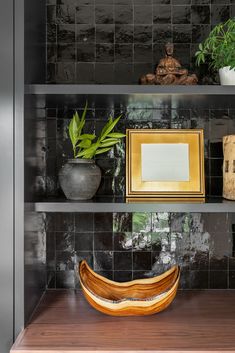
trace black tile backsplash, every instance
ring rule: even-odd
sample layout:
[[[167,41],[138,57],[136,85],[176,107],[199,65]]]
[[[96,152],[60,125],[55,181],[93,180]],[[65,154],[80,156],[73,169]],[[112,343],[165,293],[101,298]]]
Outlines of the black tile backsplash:
[[[148,72],[152,72],[163,53],[164,42],[171,41],[175,42],[175,54],[185,67],[191,70],[195,70],[194,53],[198,45],[208,34],[214,25],[235,15],[233,1],[195,0],[150,0],[146,2],[132,0],[128,1],[116,0],[103,1],[97,0],[68,0],[64,2],[57,0],[52,4],[49,0],[47,7],[47,83],[73,83],[126,84],[137,83],[140,76]],[[196,69],[199,76],[204,75],[203,70]]]
[[[175,264],[179,264],[181,268],[181,289],[218,289],[235,288],[234,228],[234,214],[194,213],[101,213],[94,214],[83,213],[75,214],[63,214],[59,216],[67,218],[66,227],[62,224],[56,214],[47,214],[47,252],[47,270],[48,286],[58,288],[70,288],[79,287],[79,282],[76,275],[77,265],[84,258],[99,273],[117,281],[124,281],[144,277],[149,277],[160,274]],[[102,224],[108,215],[106,226],[109,230],[104,230],[97,225]],[[85,230],[83,218],[88,222]],[[91,232],[91,223],[96,225]],[[51,227],[57,231],[50,232]]]

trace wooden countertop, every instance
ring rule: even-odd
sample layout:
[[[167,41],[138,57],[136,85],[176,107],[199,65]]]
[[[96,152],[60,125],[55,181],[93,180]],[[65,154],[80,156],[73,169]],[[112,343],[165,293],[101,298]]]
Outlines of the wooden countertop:
[[[47,291],[30,324],[20,335],[12,348],[11,353],[48,353],[105,352],[109,351],[124,352],[142,352],[146,351],[154,353],[171,352],[235,352],[235,291],[230,290],[192,291],[179,291],[175,300],[166,311],[152,316],[144,317],[115,317],[107,316],[96,311],[87,304],[80,291],[56,291]]]

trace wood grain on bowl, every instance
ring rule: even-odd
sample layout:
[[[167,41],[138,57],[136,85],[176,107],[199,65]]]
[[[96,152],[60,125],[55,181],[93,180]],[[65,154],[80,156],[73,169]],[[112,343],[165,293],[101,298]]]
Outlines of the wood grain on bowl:
[[[176,296],[180,275],[180,270],[178,266],[173,267],[162,275],[151,278],[142,279],[121,283],[112,281],[94,272],[88,265],[85,260],[79,264],[79,277],[84,295],[88,302],[96,309],[108,315],[121,316],[148,315],[157,313],[167,308]]]

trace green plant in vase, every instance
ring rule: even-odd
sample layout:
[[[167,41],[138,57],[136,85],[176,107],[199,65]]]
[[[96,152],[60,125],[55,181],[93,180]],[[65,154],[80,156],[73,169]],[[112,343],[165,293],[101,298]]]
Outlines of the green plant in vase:
[[[204,63],[209,62],[211,68],[219,72],[220,80],[222,85],[235,85],[235,18],[231,18],[225,22],[217,25],[213,28],[209,35],[204,42],[199,44],[199,50],[195,53],[196,59],[196,64],[199,66]]]
[[[75,200],[91,199],[95,194],[100,184],[101,178],[101,170],[95,163],[95,156],[108,152],[125,137],[125,134],[118,132],[113,132],[121,117],[121,115],[116,118],[110,117],[98,137],[93,133],[84,133],[84,129],[86,125],[86,117],[88,105],[87,102],[80,118],[77,110],[74,114],[69,124],[68,130],[73,152],[73,159],[69,159],[59,172],[59,179],[62,190],[68,199]]]

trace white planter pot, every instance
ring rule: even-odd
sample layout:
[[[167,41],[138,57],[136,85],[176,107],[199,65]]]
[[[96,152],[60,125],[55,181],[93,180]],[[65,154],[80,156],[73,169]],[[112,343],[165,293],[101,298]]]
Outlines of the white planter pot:
[[[230,69],[230,67],[228,66],[220,69],[219,70],[220,81],[221,85],[235,85],[235,69]]]

